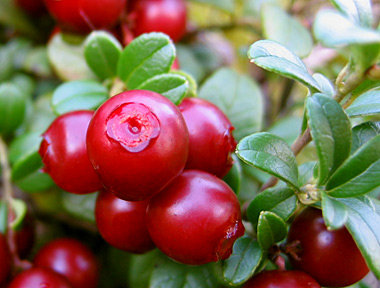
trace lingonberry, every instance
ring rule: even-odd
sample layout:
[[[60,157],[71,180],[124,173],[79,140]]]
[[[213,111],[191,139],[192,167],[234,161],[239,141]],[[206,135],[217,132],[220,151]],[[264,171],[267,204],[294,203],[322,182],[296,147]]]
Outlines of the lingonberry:
[[[197,265],[228,258],[232,251],[233,244],[237,238],[243,235],[244,229],[241,220],[241,213],[239,203],[235,195],[228,185],[218,178],[206,172],[195,170],[188,170],[179,176],[163,191],[151,199],[147,209],[147,224],[149,232],[156,246],[171,258],[183,263]]]
[[[319,288],[321,287],[312,277],[305,273],[301,271],[284,271],[275,270],[271,271],[265,271],[260,273],[248,281],[242,288]]]
[[[126,0],[99,0],[95,1],[91,0],[45,0],[46,5],[50,13],[60,24],[62,28],[77,32],[88,32],[92,30],[109,28],[111,26],[120,18],[125,6]]]
[[[35,266],[40,267],[48,268],[66,277],[74,288],[93,288],[97,287],[98,279],[98,264],[96,259],[92,252],[84,245],[77,240],[62,238],[53,241],[44,246],[37,254],[34,260]]]
[[[139,201],[144,200],[160,191],[171,181],[180,174],[184,167],[188,156],[188,134],[185,122],[178,108],[166,98],[154,92],[141,90],[131,90],[115,96],[104,103],[96,112],[89,126],[87,134],[87,143],[88,153],[93,166],[98,173],[104,186],[118,197],[128,201]]]
[[[34,267],[19,274],[13,279],[8,288],[43,288],[47,287],[62,288],[72,288],[72,287],[66,278],[47,268]]]
[[[184,0],[138,0],[133,6],[131,15],[134,21],[133,30],[136,36],[150,32],[163,32],[170,36],[171,39],[176,42],[180,40],[185,33],[187,20],[186,5]]]
[[[206,171],[219,177],[225,176],[232,166],[233,162],[231,155],[235,148],[236,144],[232,134],[233,127],[230,121],[218,107],[208,101],[198,98],[186,98],[179,106],[186,123],[189,133],[189,154],[186,169],[197,169]]]
[[[4,235],[0,234],[0,285],[6,280],[10,272],[11,266],[11,258],[7,243],[7,241]]]
[[[36,16],[38,16],[46,12],[45,6],[43,0],[15,0],[15,3],[26,12],[31,15]]]
[[[43,135],[43,140],[40,146],[39,152],[45,165],[44,169],[52,178],[57,185],[66,191],[78,194],[84,194],[94,192],[100,189],[102,186],[97,175],[94,170],[88,158],[86,146],[86,134],[89,123],[93,115],[93,111],[74,111],[62,115],[54,120],[54,121]]]
[[[118,198],[111,193],[107,192],[101,192],[97,198],[95,212],[97,226],[102,237],[111,245],[119,249],[134,253],[144,253],[154,248],[154,245],[149,235],[146,225],[146,211],[148,200],[135,202],[126,201]]]
[[[291,225],[288,236],[288,244],[290,248],[294,250],[291,254],[291,262],[293,266],[300,270],[302,270],[309,274],[323,286],[341,287],[350,285],[362,279],[369,271],[364,259],[351,236],[346,228],[329,231],[325,225],[321,211],[314,208],[307,208],[299,214]]]

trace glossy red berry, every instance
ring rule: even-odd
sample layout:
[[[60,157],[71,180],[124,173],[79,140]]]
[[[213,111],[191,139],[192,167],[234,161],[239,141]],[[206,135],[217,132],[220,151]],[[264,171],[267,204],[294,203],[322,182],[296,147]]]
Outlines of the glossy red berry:
[[[248,281],[242,288],[321,288],[321,286],[311,277],[307,274],[301,271],[282,271],[275,270],[271,271],[265,271],[257,275]]]
[[[53,241],[44,246],[37,254],[34,260],[35,266],[40,267],[49,268],[66,277],[74,288],[97,288],[99,272],[97,261],[91,250],[77,240],[61,238]]]
[[[146,209],[148,204],[148,200],[135,202],[126,201],[118,198],[111,193],[107,192],[101,192],[97,198],[95,212],[97,226],[102,237],[111,245],[119,249],[134,253],[144,253],[154,248],[154,245],[149,235],[146,224]]]
[[[31,15],[36,16],[38,16],[46,12],[46,9],[43,0],[15,0],[15,3],[26,12]]]
[[[232,133],[233,127],[231,123],[224,113],[215,105],[203,99],[197,98],[185,98],[179,107],[185,120],[189,133],[189,154],[186,169],[196,169],[206,171],[219,177],[225,176],[232,166],[233,162],[231,155],[236,146],[236,142],[233,137]]]
[[[52,178],[59,187],[69,192],[80,194],[84,194],[94,192],[98,190],[102,187],[100,181],[91,164],[87,154],[86,143],[86,134],[89,123],[93,115],[94,111],[75,111],[59,116],[54,121],[43,135],[43,140],[40,146],[39,153],[45,166],[44,169]]]
[[[187,170],[173,181],[164,191],[151,199],[147,211],[147,223],[150,234],[157,247],[170,257],[182,263],[197,265],[228,258],[232,251],[233,244],[237,238],[243,235],[244,229],[241,220],[241,213],[239,203],[236,196],[227,184],[218,178],[206,172],[194,170]]]
[[[166,98],[154,92],[141,90],[131,90],[115,96],[104,103],[96,112],[89,126],[87,137],[87,144],[90,160],[98,173],[104,186],[118,197],[128,201],[141,201],[159,192],[183,170],[187,159],[188,151],[188,134],[185,122],[178,108]]]
[[[73,288],[69,283],[66,278],[60,275],[49,269],[37,267],[34,267],[19,274],[14,278],[8,287],[9,288],[51,288]]]
[[[166,34],[175,42],[179,41],[185,33],[187,20],[186,5],[184,0],[140,0],[133,4],[132,13],[134,21],[134,25],[133,29],[136,35],[137,36],[144,33],[155,32],[162,32]]]
[[[288,236],[288,244],[293,246],[297,244],[296,249],[297,254],[290,258],[292,265],[298,269],[303,270],[317,280],[322,286],[343,287],[355,283],[364,277],[369,271],[364,259],[361,254],[349,232],[344,228],[329,231],[325,225],[321,211],[314,208],[307,208],[299,214],[291,225]]]
[[[0,285],[6,280],[10,272],[11,268],[11,256],[8,248],[7,241],[4,235],[0,234]]]
[[[81,32],[89,32],[96,29],[104,29],[109,27],[116,23],[123,11],[127,0],[99,0],[95,1],[91,0],[45,0],[46,5],[50,13],[60,24],[64,28],[72,31]]]

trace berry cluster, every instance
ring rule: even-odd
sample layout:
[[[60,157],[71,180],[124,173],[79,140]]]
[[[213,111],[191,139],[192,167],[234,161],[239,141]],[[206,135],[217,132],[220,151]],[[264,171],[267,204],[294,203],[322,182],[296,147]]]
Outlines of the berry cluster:
[[[110,98],[94,113],[90,111],[76,111],[62,115],[55,120],[43,135],[43,139],[39,151],[47,172],[61,188],[69,192],[81,194],[94,192],[102,188],[96,203],[96,220],[99,231],[105,240],[117,248],[136,253],[142,253],[152,249],[155,245],[169,256],[178,261],[190,264],[201,264],[228,258],[231,253],[234,241],[244,233],[239,203],[234,193],[228,185],[218,178],[224,176],[232,166],[231,154],[235,147],[231,123],[219,108],[205,100],[192,98],[185,99],[178,108],[166,98],[154,92],[141,90],[130,90]]]

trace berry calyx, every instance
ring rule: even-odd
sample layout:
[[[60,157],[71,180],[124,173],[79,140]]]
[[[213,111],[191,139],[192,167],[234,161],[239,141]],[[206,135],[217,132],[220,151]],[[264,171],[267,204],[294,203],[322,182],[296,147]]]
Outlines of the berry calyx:
[[[304,271],[310,275],[315,279],[323,286],[340,287],[344,287],[355,283],[362,279],[369,271],[364,259],[351,236],[345,227],[335,230],[328,230],[324,222],[321,210],[313,208],[305,208],[295,219],[290,228],[288,236],[288,244],[292,246],[292,242],[297,245],[296,254],[292,253],[290,259],[293,266],[298,269]]]
[[[136,36],[138,36],[144,33],[155,32],[162,32],[166,34],[175,42],[179,41],[182,38],[186,31],[187,14],[185,0],[139,0],[133,4],[131,17],[134,21],[133,30]]]
[[[140,90],[131,90],[117,95],[106,101],[96,112],[89,126],[87,134],[87,142],[88,154],[92,164],[106,189],[122,199],[129,201],[142,201],[158,193],[178,175],[183,171],[188,155],[188,134],[185,122],[178,108],[166,98],[155,92]]]
[[[233,160],[231,156],[236,146],[236,142],[232,134],[233,126],[225,114],[215,105],[203,99],[197,98],[185,98],[179,107],[185,120],[189,133],[189,153],[188,160],[186,164],[186,169],[196,169],[205,171],[215,175],[221,178],[226,175],[232,166]]]
[[[89,0],[62,0],[58,1],[54,0],[44,0],[50,14],[55,18],[64,29],[71,31],[85,33],[97,29],[105,29],[111,27],[120,18],[125,6],[126,0],[99,0],[95,1]]]
[[[101,192],[98,197],[96,202],[95,213],[97,226],[102,237],[111,245],[122,250],[134,253],[144,253],[154,248],[154,245],[150,237],[146,224],[146,209],[149,201],[139,201],[135,202],[127,201],[118,198],[111,193],[107,192]]]
[[[284,271],[274,270],[272,271],[266,271],[262,272],[255,276],[246,283],[242,288],[307,288],[322,288],[312,277],[305,273],[301,271]]]
[[[53,241],[41,248],[34,260],[34,266],[48,268],[66,277],[74,288],[93,288],[97,287],[99,270],[97,261],[91,250],[77,240],[62,238]]]
[[[39,153],[45,166],[43,171],[47,172],[58,186],[66,191],[77,194],[82,194],[91,193],[99,190],[102,186],[97,175],[94,170],[87,155],[86,142],[86,137],[87,129],[94,112],[85,110],[71,112],[64,114],[55,119],[46,132],[42,135],[43,139],[40,146]]]
[[[8,288],[43,288],[47,287],[62,288],[72,288],[72,287],[66,278],[51,270],[46,268],[34,267],[19,274],[13,279]]]
[[[199,265],[228,258],[232,252],[232,247],[236,239],[244,234],[244,227],[241,221],[241,215],[239,203],[236,196],[229,186],[217,177],[205,172],[194,170],[187,170],[179,176],[162,192],[150,200],[147,211],[147,226],[153,241],[160,250],[173,259],[186,264]]]

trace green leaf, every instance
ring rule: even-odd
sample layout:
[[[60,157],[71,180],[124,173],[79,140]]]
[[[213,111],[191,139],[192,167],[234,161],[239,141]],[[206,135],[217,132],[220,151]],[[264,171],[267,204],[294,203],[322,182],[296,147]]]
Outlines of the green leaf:
[[[95,224],[95,217],[94,213],[97,196],[98,193],[94,193],[82,195],[79,195],[62,191],[62,200],[63,208],[70,214],[74,217],[78,219],[84,220]]]
[[[308,122],[311,130],[311,134],[316,147],[319,160],[319,184],[324,184],[335,170],[340,166],[350,153],[351,143],[351,125],[347,116],[340,105],[336,101],[329,97],[322,94],[315,94],[311,97],[308,97],[306,102]]]
[[[263,250],[268,250],[272,245],[281,241],[286,238],[287,232],[287,228],[286,224],[283,219],[274,213],[269,211],[262,211],[259,216],[257,228],[257,239],[259,243]]]
[[[150,277],[158,259],[162,256],[161,252],[157,249],[149,252],[142,255],[132,255],[130,262],[128,274],[128,281],[129,287],[140,288],[145,288],[149,287]]]
[[[225,113],[232,123],[235,128],[234,133],[235,138],[240,139],[247,135],[261,130],[263,119],[263,97],[259,86],[250,78],[227,68],[222,68],[214,73],[202,86],[199,93],[199,97],[208,100],[216,105]]]
[[[295,211],[297,207],[297,198],[293,190],[287,187],[281,186],[283,187],[278,187],[270,188],[262,192],[255,197],[248,207],[247,211],[247,215],[248,219],[256,229],[258,222],[259,216],[262,211],[270,211],[281,217],[285,222],[289,219]]]
[[[368,91],[357,98],[346,110],[347,114],[351,117],[364,116],[371,115],[380,114],[380,86],[379,88],[372,90]]]
[[[25,202],[19,199],[12,199],[12,210],[15,215],[15,217],[10,224],[11,229],[15,231],[20,230],[22,227],[23,221],[26,215],[27,211],[27,206]]]
[[[84,54],[86,61],[88,65],[92,70],[100,79],[104,79],[116,76],[117,72],[117,66],[119,58],[121,53],[122,47],[118,41],[112,34],[102,31],[93,31],[87,38],[84,45]]]
[[[214,6],[214,7],[218,8],[227,12],[233,12],[235,7],[235,0],[189,0],[195,2],[202,3]]]
[[[44,191],[46,191],[54,186],[55,186],[55,184],[51,177],[47,174],[43,172],[39,169],[25,176],[20,180],[18,180],[15,184],[23,191],[30,193],[34,193]]]
[[[215,268],[221,281],[226,284],[230,286],[234,286],[239,285],[243,283],[249,279],[255,272],[258,267],[264,256],[263,251],[257,241],[249,237],[244,236],[236,240],[233,247],[233,252],[231,256],[227,259],[219,263],[215,264]]]
[[[53,73],[49,61],[46,47],[39,47],[32,49],[25,57],[24,61],[22,64],[22,68],[27,72],[35,75],[39,77],[44,78],[53,77]]]
[[[233,161],[233,165],[229,172],[228,173],[223,179],[231,188],[238,196],[239,193],[242,180],[242,169],[239,158],[234,154],[232,155]]]
[[[345,205],[338,201],[333,198],[329,197],[325,192],[322,192],[322,198],[321,202],[324,221],[328,229],[338,229],[344,226],[348,218],[348,213]]]
[[[0,201],[0,233],[4,235],[7,231],[8,225],[8,208],[6,203],[2,201]]]
[[[379,207],[380,204],[378,200],[363,196],[353,198],[342,198],[338,200],[345,205],[348,212],[348,218],[346,223],[346,227],[350,232],[363,255],[371,271],[375,274],[377,278],[380,278],[380,211],[377,211],[376,207]]]
[[[0,47],[0,68],[1,66],[0,73],[0,82],[2,82],[8,80],[12,75],[14,71],[13,62],[13,57],[11,49],[7,47]]]
[[[340,13],[334,10],[320,10],[318,13],[314,22],[313,30],[315,36],[324,46],[333,48],[356,44],[361,45],[365,44],[380,43],[380,33],[375,30],[359,26],[352,22]],[[334,26],[334,30],[330,28]]]
[[[138,89],[154,91],[166,97],[170,100],[176,105],[180,104],[182,100],[185,96],[189,88],[189,84],[186,78],[182,76],[170,73],[166,74],[161,74],[153,77],[149,79],[136,88]]]
[[[331,97],[333,97],[335,94],[335,90],[333,85],[328,78],[327,78],[322,74],[318,73],[314,73],[316,74],[313,74],[313,77],[319,85],[319,86],[321,89],[322,93]]]
[[[13,132],[23,123],[26,113],[26,98],[22,90],[19,89],[15,84],[9,83],[0,84],[0,134],[7,135]]]
[[[314,169],[317,163],[313,161],[311,162],[306,162],[299,166],[299,173],[298,186],[301,187],[309,183],[309,182],[313,177],[313,175]]]
[[[212,273],[209,265],[197,266],[189,266],[177,263],[171,260],[166,257],[160,257],[156,263],[151,275],[149,288],[215,288],[219,287],[217,282]]]
[[[84,55],[84,47],[83,43],[79,44],[73,44],[66,42],[63,38],[61,33],[57,33],[48,43],[48,57],[51,64],[59,78],[65,81],[81,80],[86,79],[95,79],[96,77],[87,65],[83,55]]]
[[[189,85],[186,96],[184,97],[197,97],[197,89],[198,89],[196,80],[193,77],[193,76],[181,70],[173,70],[172,69],[171,74],[181,75],[179,76],[185,77]]]
[[[373,18],[371,4],[371,0],[332,0],[331,2],[343,13],[347,15],[351,20],[364,27],[371,27],[373,22]]]
[[[14,75],[10,81],[11,82],[13,83],[29,97],[33,97],[32,96],[35,90],[36,86],[35,80],[32,77],[28,76],[25,74],[17,73],[19,74]]]
[[[313,90],[320,91],[320,87],[313,77],[308,72],[306,67],[300,58],[279,43],[269,40],[259,40],[250,46],[248,53],[248,58],[255,64],[264,69],[294,80],[298,81]]]
[[[262,170],[284,181],[298,189],[298,169],[294,154],[286,142],[281,138],[275,135],[265,132],[253,134],[242,139],[237,146],[237,154],[239,158],[245,162]]]
[[[354,127],[352,130],[352,139],[351,154],[353,153],[360,147],[374,137],[379,134],[380,134],[380,122],[366,122]]]
[[[106,88],[102,85],[97,82],[93,81],[88,81],[81,80],[77,81],[73,81],[65,83],[59,86],[54,92],[52,99],[52,106],[53,110],[57,115],[61,115],[71,111],[82,110],[94,110],[99,107],[102,103],[108,99],[108,92]]]
[[[296,140],[300,133],[302,122],[302,118],[301,118],[297,116],[287,116],[285,117],[280,119],[273,124],[267,131],[282,138],[290,145]]]
[[[38,132],[41,134],[48,128],[51,123],[55,120],[56,116],[53,111],[51,105],[52,93],[47,94],[43,95],[36,98],[33,104],[33,113],[29,118],[26,124],[27,126],[27,130],[33,132]]]
[[[168,73],[175,58],[175,49],[174,45],[169,37],[162,33],[150,33],[148,34],[143,34],[135,39],[125,48],[120,57],[118,64],[118,74],[121,79],[127,85],[128,89],[135,89],[147,80],[159,74]]]
[[[380,135],[377,135],[362,146],[339,167],[326,184],[326,189],[328,194],[335,197],[353,197],[367,193],[379,186],[380,186]]]
[[[261,12],[262,22],[264,35],[266,39],[273,40],[283,45],[298,56],[302,58],[307,56],[312,51],[313,42],[309,31],[297,20],[284,11],[280,6],[268,4],[269,5],[263,5]]]

